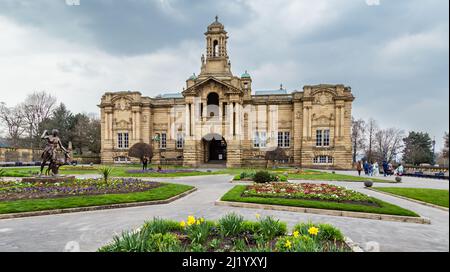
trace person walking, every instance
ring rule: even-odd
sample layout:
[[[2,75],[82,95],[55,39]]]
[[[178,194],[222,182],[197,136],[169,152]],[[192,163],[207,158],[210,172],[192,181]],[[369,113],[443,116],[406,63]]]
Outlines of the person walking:
[[[359,161],[357,163],[357,171],[359,176],[361,176],[361,173],[363,169],[362,163],[363,162]]]
[[[143,161],[142,159],[143,167],[143,171],[147,171],[148,167],[148,163],[149,161],[148,157],[144,156]]]
[[[373,165],[373,175],[375,176],[379,176],[379,167],[378,162],[375,162]]]
[[[370,163],[368,165],[368,174],[369,176],[373,176],[373,165],[374,164]]]
[[[363,164],[363,168],[366,176],[369,175],[369,165],[367,161],[366,160]]]
[[[386,160],[384,160],[382,164],[384,177],[386,177],[388,174],[388,164]]]

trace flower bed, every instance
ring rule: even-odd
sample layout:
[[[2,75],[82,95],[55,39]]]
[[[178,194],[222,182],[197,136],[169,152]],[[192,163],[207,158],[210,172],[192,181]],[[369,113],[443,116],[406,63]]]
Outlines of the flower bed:
[[[257,221],[245,221],[242,216],[233,213],[225,216],[216,222],[206,220],[201,217],[188,216],[187,220],[178,222],[156,218],[146,223],[139,231],[123,233],[119,236],[115,236],[112,242],[97,251],[104,252],[340,252],[351,251],[344,242],[344,238],[341,232],[333,226],[326,224],[300,223],[295,226],[292,233],[288,234],[286,224],[271,217],[262,217],[257,214]]]
[[[26,199],[32,199],[53,198],[70,196],[93,195],[130,193],[135,192],[143,192],[161,186],[161,183],[131,178],[118,178],[114,179],[111,179],[106,182],[101,179],[76,180],[71,182],[51,183],[29,183],[17,181],[1,182],[0,185],[0,201],[6,201]]]
[[[344,188],[344,187],[328,184],[298,183],[276,183],[257,184],[248,186],[242,195],[244,197],[261,197],[280,198],[301,199],[318,200],[325,201],[344,202],[348,203],[350,202],[371,205],[376,205],[376,203],[368,196],[358,192]]]
[[[269,172],[263,171],[255,172],[257,171],[244,171],[234,177],[235,182],[236,181],[254,181],[256,176],[259,174],[263,173],[267,173],[268,179],[269,181],[276,182],[280,181],[283,182],[287,181],[287,175],[283,174]]]

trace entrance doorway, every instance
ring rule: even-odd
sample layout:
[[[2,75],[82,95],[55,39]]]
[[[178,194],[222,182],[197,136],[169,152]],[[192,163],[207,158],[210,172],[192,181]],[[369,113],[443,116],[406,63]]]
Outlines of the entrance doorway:
[[[217,163],[222,164],[226,163],[227,157],[227,144],[225,140],[221,135],[217,134],[209,134],[204,137],[203,136],[204,156],[204,162],[207,163]]]

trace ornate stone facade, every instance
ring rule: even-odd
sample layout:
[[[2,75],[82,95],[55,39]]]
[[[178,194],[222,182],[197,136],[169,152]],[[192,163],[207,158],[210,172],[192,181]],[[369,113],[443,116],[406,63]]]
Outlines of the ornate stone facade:
[[[280,86],[280,90],[252,92],[252,77],[246,72],[240,77],[233,76],[227,50],[227,41],[228,37],[223,25],[216,20],[208,28],[206,34],[206,56],[201,56],[201,73],[197,76],[193,75],[186,82],[186,86],[180,94],[167,94],[153,98],[144,96],[139,92],[109,92],[104,94],[100,103],[102,126],[102,162],[106,163],[130,161],[127,155],[128,148],[139,141],[152,144],[154,151],[153,163],[164,162],[196,167],[209,163],[225,163],[229,167],[266,165],[264,158],[265,152],[277,147],[283,148],[289,157],[288,164],[303,167],[347,169],[352,167],[351,154],[351,111],[354,98],[349,87],[342,85],[326,85],[304,86],[302,90],[289,93]]]

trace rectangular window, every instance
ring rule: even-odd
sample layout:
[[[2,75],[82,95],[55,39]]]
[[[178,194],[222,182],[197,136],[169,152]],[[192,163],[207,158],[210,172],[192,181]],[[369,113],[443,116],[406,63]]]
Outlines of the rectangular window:
[[[260,146],[261,148],[265,148],[267,143],[267,135],[265,131],[264,132],[260,132]]]
[[[290,132],[288,131],[284,132],[278,132],[278,140],[277,138],[278,147],[286,148],[290,147]]]
[[[258,148],[260,147],[259,140],[259,133],[260,132],[256,131],[255,130],[253,140],[253,144],[254,148]]]
[[[123,135],[124,139],[124,149],[128,149],[129,147],[129,134],[127,133],[123,133],[124,137]]]
[[[290,132],[284,132],[284,147],[288,148],[289,146],[290,148]]]
[[[165,133],[161,133],[160,144],[160,149],[166,149],[167,145],[167,134]]]
[[[316,146],[322,146],[322,130],[316,130]]]
[[[283,147],[283,143],[284,145],[283,141],[284,137],[283,138],[284,133],[282,132],[278,132],[278,136],[277,140],[278,144],[278,147]]]
[[[123,148],[123,135],[122,133],[118,133],[118,148],[121,149]]]
[[[254,148],[265,148],[267,145],[267,135],[266,131],[255,131],[254,134],[253,140],[253,144]]]
[[[178,149],[183,149],[184,147],[184,134],[180,132],[177,134],[176,147]]]
[[[326,147],[330,146],[330,130],[328,129],[326,130],[324,130],[323,133],[324,136],[322,137],[324,138],[323,141],[323,146],[327,146]]]

